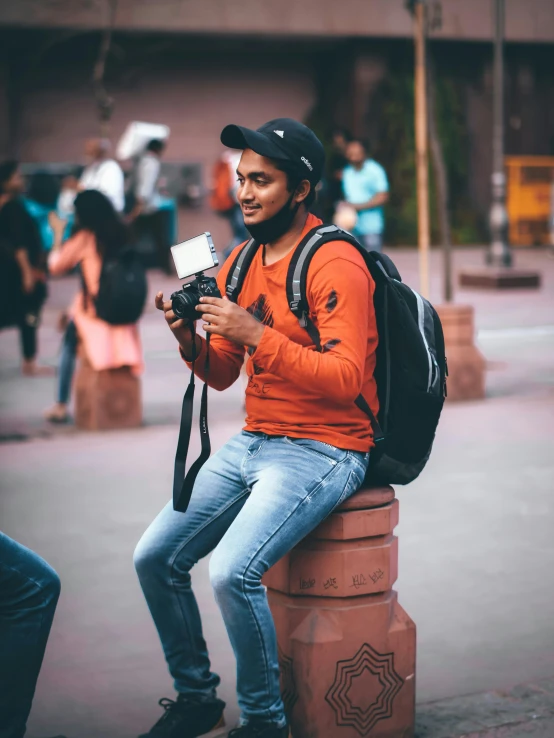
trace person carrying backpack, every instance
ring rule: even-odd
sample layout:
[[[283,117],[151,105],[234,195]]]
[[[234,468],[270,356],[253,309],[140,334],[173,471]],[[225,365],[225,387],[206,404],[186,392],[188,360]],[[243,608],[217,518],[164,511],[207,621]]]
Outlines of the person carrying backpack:
[[[322,222],[308,212],[324,167],[324,149],[314,132],[295,120],[283,118],[270,121],[256,131],[232,125],[222,130],[222,144],[243,151],[238,168],[238,198],[246,227],[258,245],[237,299],[203,298],[197,310],[211,343],[192,333],[190,324],[176,318],[168,301],[158,292],[155,301],[178,342],[181,358],[190,363],[196,350],[195,373],[216,390],[227,389],[238,377],[247,352],[246,428],[227,442],[199,471],[186,513],[177,512],[169,502],[144,534],[135,551],[135,568],[161,640],[178,699],[161,699],[164,715],[145,736],[153,738],[196,738],[223,724],[224,703],[215,696],[220,677],[212,671],[189,573],[195,562],[211,552],[210,579],[237,659],[237,688],[242,724],[228,734],[234,738],[288,738],[289,731],[280,689],[276,634],[261,576],[362,485],[374,443],[374,432],[369,415],[354,402],[361,394],[373,416],[380,410],[374,373],[378,335],[373,300],[375,284],[359,251],[339,235],[314,254],[306,281],[311,322],[318,330],[318,344],[290,310],[287,298],[287,273],[299,242]],[[223,296],[235,262],[246,246],[236,248],[217,277]],[[204,362],[209,349],[209,371]]]
[[[142,350],[137,324],[145,303],[147,288],[144,270],[136,260],[128,242],[128,231],[109,199],[97,190],[86,190],[75,198],[76,233],[62,245],[65,221],[55,217],[51,218],[55,241],[48,260],[49,271],[54,276],[63,274],[79,266],[82,288],[75,298],[68,312],[68,321],[64,335],[58,375],[57,400],[53,407],[45,412],[45,418],[52,422],[61,423],[69,420],[68,407],[78,341],[82,341],[84,352],[93,369],[97,371],[129,365],[137,375],[143,368]]]

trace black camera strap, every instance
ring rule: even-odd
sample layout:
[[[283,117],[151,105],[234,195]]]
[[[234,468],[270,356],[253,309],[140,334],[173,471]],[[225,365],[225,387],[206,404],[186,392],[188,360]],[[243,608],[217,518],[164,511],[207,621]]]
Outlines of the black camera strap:
[[[174,467],[173,494],[173,506],[176,511],[185,512],[188,507],[196,478],[201,468],[210,456],[211,452],[211,447],[208,424],[208,384],[204,383],[201,400],[199,421],[201,444],[201,453],[186,474],[186,461],[189,447],[193,415],[193,404],[195,388],[195,362],[197,358],[195,324],[191,323],[191,329],[193,348],[191,377],[183,399],[179,435]],[[209,371],[209,342],[210,336],[208,332],[206,342],[205,376]]]

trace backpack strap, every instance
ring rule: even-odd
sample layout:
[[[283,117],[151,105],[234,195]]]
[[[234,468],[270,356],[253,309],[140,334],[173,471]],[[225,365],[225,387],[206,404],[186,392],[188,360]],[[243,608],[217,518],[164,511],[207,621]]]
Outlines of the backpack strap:
[[[307,298],[307,278],[309,266],[316,251],[325,243],[338,240],[347,242],[355,247],[362,255],[367,265],[368,261],[368,253],[352,234],[339,228],[335,225],[323,225],[311,229],[297,246],[290,263],[287,275],[286,290],[290,310],[297,318],[301,327],[307,331],[319,351],[321,351],[321,346],[319,332],[309,315],[309,306]],[[355,401],[356,406],[368,415],[373,429],[374,439],[376,443],[384,439],[384,434],[378,421],[364,397],[360,394]],[[381,268],[385,275],[389,276],[383,267]]]
[[[245,279],[254,257],[260,245],[252,238],[245,244],[236,257],[228,273],[226,281],[226,295],[231,301],[236,303]]]

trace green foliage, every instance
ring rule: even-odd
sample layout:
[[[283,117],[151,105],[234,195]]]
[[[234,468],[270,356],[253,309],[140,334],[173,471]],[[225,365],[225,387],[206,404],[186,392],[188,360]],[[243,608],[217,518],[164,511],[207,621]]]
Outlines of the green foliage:
[[[415,156],[414,109],[414,86],[413,63],[411,55],[398,55],[390,64],[390,70],[376,101],[376,114],[379,118],[378,135],[372,155],[385,167],[389,178],[391,195],[386,213],[387,217],[386,238],[390,244],[412,244],[417,242],[417,202]],[[482,227],[469,199],[469,143],[464,101],[464,86],[458,58],[444,52],[437,59],[436,99],[437,103],[437,126],[442,146],[448,176],[452,238],[454,243],[476,243],[484,238]],[[438,243],[435,188],[432,172],[430,172],[431,241]]]

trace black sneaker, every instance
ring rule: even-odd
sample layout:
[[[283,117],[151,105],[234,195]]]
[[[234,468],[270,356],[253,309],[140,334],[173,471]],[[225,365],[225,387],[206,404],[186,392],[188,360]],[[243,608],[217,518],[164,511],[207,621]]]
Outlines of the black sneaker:
[[[252,723],[230,731],[227,738],[290,738],[291,734],[287,726],[279,728],[274,725],[265,723]]]
[[[223,701],[215,698],[208,701],[190,701],[181,694],[176,701],[166,698],[159,699],[159,703],[165,712],[148,733],[142,735],[138,738],[197,738],[225,726],[223,712],[225,705]]]

